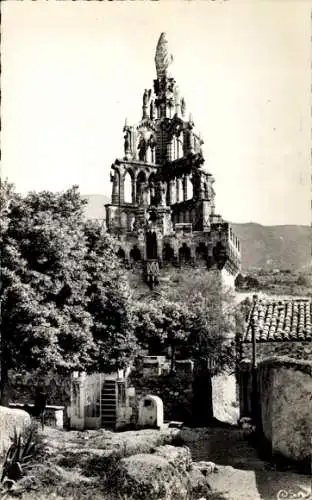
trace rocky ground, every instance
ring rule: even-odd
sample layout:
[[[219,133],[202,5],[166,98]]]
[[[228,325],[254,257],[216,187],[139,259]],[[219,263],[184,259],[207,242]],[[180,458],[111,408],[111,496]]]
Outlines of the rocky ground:
[[[309,491],[311,478],[289,470],[277,470],[269,463],[261,459],[246,438],[242,430],[231,428],[189,429],[173,429],[133,431],[116,433],[103,430],[82,432],[74,431],[69,432],[46,428],[41,436],[41,448],[32,467],[24,481],[24,486],[27,490],[19,497],[23,500],[51,499],[82,500],[203,500],[266,500],[277,499],[279,490],[285,490],[289,495],[280,498],[290,498],[291,491],[300,492]]]
[[[212,471],[213,466],[208,463],[201,463],[199,468],[193,464],[189,448],[172,445],[181,444],[178,429],[148,430],[114,433],[104,430],[79,432],[75,431],[66,432],[46,427],[39,440],[39,451],[25,477],[16,486],[18,495],[24,500],[48,499],[87,500],[162,500],[197,500],[204,497],[215,500],[221,499],[220,495],[213,496],[208,481],[208,476]]]
[[[312,499],[311,475],[300,474],[286,465],[277,467],[267,460],[261,457],[246,435],[245,431],[232,427],[227,428],[190,429],[182,429],[180,436],[191,451],[194,461],[211,459],[217,466],[220,473],[209,475],[209,484],[214,491],[222,494],[223,498],[229,500],[277,500],[279,492],[284,491],[279,498],[302,498],[308,500]]]

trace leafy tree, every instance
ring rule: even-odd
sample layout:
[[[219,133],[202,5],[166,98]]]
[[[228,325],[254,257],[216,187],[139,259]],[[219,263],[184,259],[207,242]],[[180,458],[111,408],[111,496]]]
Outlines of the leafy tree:
[[[149,320],[141,323],[140,340],[158,337],[165,346],[170,347],[171,355],[171,367],[174,367],[175,358],[177,353],[183,357],[189,357],[195,361],[194,399],[194,406],[195,424],[200,425],[206,425],[213,417],[211,375],[226,371],[233,373],[236,365],[235,332],[243,327],[243,318],[234,301],[234,294],[222,286],[219,273],[183,269],[182,272],[171,273],[171,281],[160,288],[158,300],[151,299],[152,311],[149,305],[141,306],[141,310],[145,309],[145,316]]]
[[[142,348],[147,350],[152,355],[162,354],[164,350],[170,350],[171,366],[171,371],[174,371],[176,354],[177,349],[183,347],[189,334],[191,325],[189,321],[190,317],[189,311],[183,307],[183,305],[173,301],[169,301],[165,296],[160,295],[144,302],[134,302],[133,309],[135,320],[135,334],[138,341]]]
[[[303,287],[307,287],[309,285],[309,281],[306,276],[305,276],[301,274],[302,275],[299,275],[296,281],[296,284],[299,286]]]
[[[89,278],[89,286],[87,291],[88,301],[88,311],[91,315],[93,320],[91,331],[97,347],[97,355],[94,359],[93,369],[106,372],[124,367],[129,361],[133,359],[137,349],[136,340],[133,332],[135,321],[132,310],[132,298],[126,272],[116,255],[118,248],[117,242],[108,234],[104,230],[100,223],[93,221],[87,221],[85,227],[85,233],[87,237],[87,252],[85,260],[85,268]]]
[[[244,276],[240,273],[239,273],[236,278],[235,281],[235,288],[240,289],[244,288],[245,280]]]
[[[260,284],[258,279],[250,275],[249,274],[246,278],[246,287],[249,289],[258,289],[260,288]]]
[[[74,369],[115,369],[121,367],[131,352],[134,343],[129,342],[131,334],[131,323],[127,308],[126,278],[122,276],[119,261],[115,255],[113,243],[99,225],[87,223],[84,218],[84,203],[75,187],[63,193],[30,193],[24,197],[19,196],[7,182],[0,183],[1,236],[1,395],[3,403],[6,398],[6,389],[9,369],[68,371]]]
[[[132,304],[132,312],[134,320],[134,334],[140,346],[143,351],[153,355],[158,355],[162,354],[165,347],[166,347],[165,342],[164,320],[160,301],[154,298],[153,300],[135,300]]]
[[[237,328],[237,323],[241,324],[241,316],[234,299],[234,293],[222,286],[219,273],[197,270],[187,271],[185,270],[174,278],[175,285],[165,291],[167,298],[180,304],[184,310],[188,310],[188,326],[191,332],[187,337],[187,350],[199,365],[207,365],[207,360],[213,363],[216,373],[226,370],[232,370],[234,359],[233,346],[231,340]]]
[[[206,425],[213,420],[212,387],[211,375],[223,372],[234,373],[236,364],[235,335],[237,328],[242,328],[243,324],[241,315],[236,305],[233,292],[222,285],[219,273],[196,271],[189,273],[184,272],[180,275],[178,284],[169,292],[189,310],[191,326],[186,343],[186,349],[195,362],[195,376],[193,386],[193,392],[194,396],[193,407],[194,424],[199,426]]]
[[[161,304],[161,308],[163,316],[163,328],[166,333],[166,343],[170,350],[170,365],[171,373],[175,368],[176,353],[179,348],[182,349],[184,345],[189,343],[188,342],[191,330],[192,315],[183,302],[181,303],[167,300],[163,297]]]

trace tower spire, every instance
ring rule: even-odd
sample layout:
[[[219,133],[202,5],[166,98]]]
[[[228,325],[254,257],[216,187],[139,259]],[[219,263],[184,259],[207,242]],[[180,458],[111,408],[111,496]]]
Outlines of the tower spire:
[[[157,75],[158,79],[163,77],[168,76],[168,70],[173,61],[173,56],[169,52],[167,36],[164,31],[160,36],[157,44],[155,56],[155,62]]]

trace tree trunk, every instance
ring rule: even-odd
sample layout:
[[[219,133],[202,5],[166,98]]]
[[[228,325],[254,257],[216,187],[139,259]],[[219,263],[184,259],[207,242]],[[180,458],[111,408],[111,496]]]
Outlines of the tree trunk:
[[[2,356],[1,363],[1,371],[0,369],[1,374],[0,385],[0,402],[2,406],[7,406],[9,401],[8,388],[8,379],[9,381],[8,373],[8,369],[7,365],[5,361],[5,356]]]
[[[170,373],[174,373],[175,371],[175,363],[176,351],[175,347],[174,342],[172,342],[170,348],[171,346],[170,359]]]
[[[213,412],[212,389],[212,380],[210,372],[206,369],[198,372],[195,376],[193,384],[193,420],[194,426],[199,427],[206,427],[210,425],[213,420]]]
[[[6,340],[5,330],[3,329],[3,325],[1,321],[1,316],[0,319],[0,404],[3,406],[7,406],[9,401],[8,388],[8,382],[9,378],[8,373],[8,354],[9,356]],[[2,313],[1,302],[1,297],[0,300],[0,314]]]

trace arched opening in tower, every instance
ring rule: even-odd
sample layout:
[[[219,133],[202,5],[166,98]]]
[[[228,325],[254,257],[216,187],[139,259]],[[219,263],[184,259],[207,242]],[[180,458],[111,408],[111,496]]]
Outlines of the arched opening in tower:
[[[157,237],[155,232],[148,231],[146,235],[146,251],[147,259],[157,259]]]
[[[126,259],[125,258],[125,253],[123,249],[121,248],[120,247],[117,253],[118,258],[120,258],[122,260]]]
[[[181,264],[186,264],[191,262],[191,251],[189,247],[188,247],[186,243],[183,243],[182,247],[180,247],[179,252],[179,260]]]
[[[187,195],[186,199],[188,200],[193,198],[193,184],[189,176],[187,176],[186,187]]]
[[[150,197],[150,204],[152,205],[156,205],[156,186],[155,175],[153,172],[149,177],[148,182]]]
[[[164,246],[163,251],[163,261],[166,262],[172,262],[174,259],[174,251],[170,244],[166,243]]]
[[[124,199],[125,203],[133,203],[132,188],[133,184],[132,180],[133,178],[129,170],[125,173],[124,182]]]
[[[144,203],[148,204],[146,188],[146,177],[145,173],[142,171],[138,174],[136,182],[136,202],[139,204],[144,204]]]
[[[199,265],[201,264],[205,264],[207,260],[207,247],[205,243],[202,242],[201,241],[196,249],[196,261]]]
[[[136,245],[131,249],[130,254],[130,259],[135,262],[137,262],[141,260],[141,253],[137,246]]]
[[[216,262],[218,269],[222,269],[224,267],[227,257],[226,253],[226,249],[222,243],[220,242],[222,241],[218,241],[216,245],[213,249],[213,257],[215,262]]]
[[[182,202],[183,200],[183,185],[182,178],[177,177],[176,180],[176,203]]]

